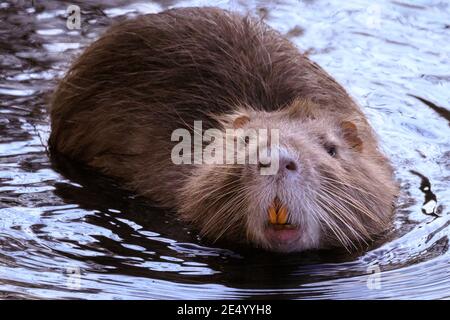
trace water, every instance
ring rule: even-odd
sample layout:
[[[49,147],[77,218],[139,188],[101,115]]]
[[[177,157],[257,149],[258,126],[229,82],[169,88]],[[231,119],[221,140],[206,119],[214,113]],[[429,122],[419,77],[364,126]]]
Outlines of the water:
[[[447,0],[435,1],[332,1],[315,0],[303,1],[173,1],[143,2],[114,0],[110,1],[33,1],[0,2],[0,298],[92,298],[96,299],[181,298],[355,298],[450,299],[449,235],[450,231],[450,6]],[[361,252],[315,252],[280,256],[252,250],[226,249],[200,241],[193,230],[176,220],[173,213],[155,209],[147,202],[117,188],[114,182],[65,161],[50,161],[44,145],[49,132],[48,99],[57,79],[65,72],[73,56],[78,54],[115,19],[140,13],[157,12],[173,6],[205,5],[209,3],[237,11],[250,11],[265,18],[268,23],[285,34],[348,89],[361,105],[380,137],[384,149],[393,160],[402,189],[393,231],[387,239]],[[66,29],[65,10],[70,3],[80,5],[82,9],[81,31]]]

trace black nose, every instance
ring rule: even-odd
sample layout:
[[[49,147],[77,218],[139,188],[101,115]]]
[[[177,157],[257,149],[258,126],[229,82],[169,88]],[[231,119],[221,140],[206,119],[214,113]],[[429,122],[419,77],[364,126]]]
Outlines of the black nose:
[[[295,162],[291,160],[289,160],[285,165],[285,167],[286,169],[291,171],[295,171],[297,170],[297,166]]]
[[[292,158],[283,156],[279,158],[279,169],[282,170],[297,171],[298,169],[298,165]],[[258,165],[259,168],[267,168],[271,166],[271,164],[270,162],[266,164],[261,162],[259,162]]]

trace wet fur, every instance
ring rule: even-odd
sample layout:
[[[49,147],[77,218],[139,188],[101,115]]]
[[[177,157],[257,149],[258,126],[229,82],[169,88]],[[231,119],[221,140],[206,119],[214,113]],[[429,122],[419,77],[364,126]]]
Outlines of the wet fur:
[[[194,120],[203,120],[203,129],[227,127],[224,118],[250,112],[250,126],[278,126],[285,135],[282,140],[295,154],[300,146],[299,160],[311,168],[309,189],[285,190],[282,195],[297,212],[297,221],[307,226],[310,232],[293,251],[338,244],[353,248],[389,227],[396,188],[389,163],[378,149],[376,138],[360,109],[339,84],[277,32],[258,20],[214,8],[183,8],[143,16],[115,24],[80,56],[60,83],[54,95],[51,110],[52,129],[49,143],[51,150],[81,161],[123,181],[125,186],[160,203],[164,207],[174,208],[205,235],[212,239],[223,238],[250,242],[256,245],[277,250],[264,240],[262,232],[265,211],[274,194],[273,182],[251,172],[253,168],[242,166],[216,166],[174,165],[169,155],[175,143],[170,141],[172,131],[179,128],[191,129]],[[316,138],[318,134],[332,136],[346,153],[346,159],[329,159]],[[361,151],[352,150],[339,126],[342,121],[350,121],[356,125],[363,147]]]

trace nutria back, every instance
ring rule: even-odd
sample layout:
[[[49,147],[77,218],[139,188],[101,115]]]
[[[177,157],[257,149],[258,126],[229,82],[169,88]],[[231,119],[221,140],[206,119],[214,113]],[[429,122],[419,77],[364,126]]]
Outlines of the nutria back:
[[[229,112],[239,104],[250,105],[257,109],[269,111],[280,109],[298,97],[309,98],[317,104],[346,111],[357,112],[356,107],[343,88],[278,33],[260,21],[215,8],[188,8],[170,10],[162,13],[146,15],[116,24],[81,55],[61,82],[53,99],[51,112],[52,122],[51,147],[70,156],[92,159],[92,155],[111,151],[110,142],[123,139],[121,129],[127,132],[135,130],[128,126],[135,121],[138,130],[141,124],[156,120],[167,133],[195,119],[205,119],[205,114],[212,112],[217,114]],[[105,122],[112,123],[121,118],[130,118],[126,128],[116,128],[111,132]],[[91,147],[93,140],[102,142]]]
[[[301,53],[293,44],[259,20],[215,8],[183,8],[143,16],[115,24],[79,57],[60,84],[53,98],[51,112],[52,128],[49,142],[52,152],[58,152],[94,167],[109,175],[122,179],[126,186],[159,202],[162,206],[181,208],[186,197],[177,196],[192,182],[192,176],[200,176],[192,165],[178,166],[172,163],[170,156],[173,145],[171,134],[175,129],[184,128],[191,130],[194,120],[202,120],[204,130],[222,126],[216,115],[233,114],[245,106],[265,114],[284,111],[300,100],[310,102],[308,106],[319,117],[352,121],[358,128],[358,135],[364,139],[364,152],[368,152],[380,168],[382,184],[389,180],[391,171],[385,159],[378,151],[375,136],[360,110],[343,88],[318,66]],[[381,201],[382,205],[391,202],[395,191],[393,186]],[[203,211],[204,204],[185,210]],[[225,199],[222,204],[233,199]]]

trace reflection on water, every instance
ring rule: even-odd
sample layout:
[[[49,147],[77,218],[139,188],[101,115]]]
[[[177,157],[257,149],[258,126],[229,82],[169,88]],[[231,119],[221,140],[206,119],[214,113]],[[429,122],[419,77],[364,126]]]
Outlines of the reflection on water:
[[[82,13],[81,30],[67,30],[65,17],[67,5],[56,1],[20,1],[0,2],[0,161],[0,297],[73,298],[322,298],[450,298],[449,238],[450,228],[450,130],[448,117],[450,105],[450,6],[447,1],[417,1],[413,4],[400,1],[307,1],[294,0],[238,1],[92,1],[71,1],[80,6]],[[115,182],[62,159],[49,159],[45,146],[49,128],[47,100],[57,78],[63,74],[72,58],[101,33],[113,20],[142,13],[158,12],[170,6],[214,5],[259,15],[275,28],[289,37],[306,53],[340,81],[360,103],[379,135],[385,150],[392,158],[402,187],[394,228],[388,238],[365,251],[349,255],[344,252],[315,252],[287,255],[278,255],[205,243],[191,230],[177,220],[174,213],[153,208],[149,203],[117,188]]]

